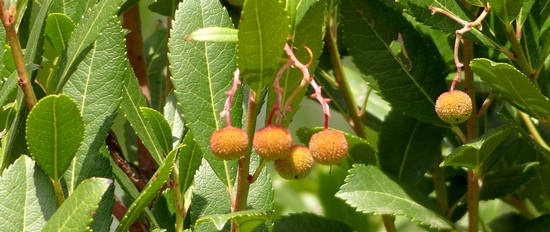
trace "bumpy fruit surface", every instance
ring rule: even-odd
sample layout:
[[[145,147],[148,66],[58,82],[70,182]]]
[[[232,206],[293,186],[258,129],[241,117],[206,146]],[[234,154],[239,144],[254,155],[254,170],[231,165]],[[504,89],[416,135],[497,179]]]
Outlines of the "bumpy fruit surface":
[[[259,130],[255,133],[253,143],[253,147],[257,154],[266,160],[274,160],[288,156],[292,145],[292,137],[289,131],[285,127],[281,126],[269,126]]]
[[[326,129],[325,130],[315,133],[311,138],[309,142],[309,148],[314,160],[322,164],[330,165],[337,164],[345,158],[347,154],[348,150],[348,144],[344,134],[339,131]]]
[[[229,126],[221,129],[216,130],[210,137],[210,148],[216,157],[224,160],[237,159],[241,156],[246,154],[248,150],[249,144],[248,135],[242,129]]]
[[[314,162],[313,158],[308,148],[300,145],[294,145],[291,149],[289,156],[279,159],[274,161],[274,169],[278,172],[280,176],[286,179],[301,179],[307,176],[310,172],[313,166]]]
[[[470,97],[465,93],[459,90],[452,90],[441,94],[436,101],[435,106],[435,110],[438,116],[444,121],[450,124],[456,124],[461,123],[467,120],[470,116],[472,112],[472,102]]]

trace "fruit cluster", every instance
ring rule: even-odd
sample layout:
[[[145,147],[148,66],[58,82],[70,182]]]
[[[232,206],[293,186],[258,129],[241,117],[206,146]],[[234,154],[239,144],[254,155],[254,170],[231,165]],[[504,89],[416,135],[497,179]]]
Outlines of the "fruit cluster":
[[[293,145],[291,134],[286,127],[269,125],[268,126],[256,132],[252,143],[252,147],[257,154],[265,161],[274,161],[274,167],[281,177],[288,179],[300,179],[308,175],[314,165],[314,160],[322,164],[331,165],[337,164],[345,158],[348,151],[348,144],[346,138],[340,131],[329,129],[325,129],[316,133],[311,137],[308,147],[300,145]],[[247,134],[241,129],[230,126],[215,131],[210,138],[210,147],[215,156],[221,159],[226,160],[236,159],[249,154],[249,139]]]

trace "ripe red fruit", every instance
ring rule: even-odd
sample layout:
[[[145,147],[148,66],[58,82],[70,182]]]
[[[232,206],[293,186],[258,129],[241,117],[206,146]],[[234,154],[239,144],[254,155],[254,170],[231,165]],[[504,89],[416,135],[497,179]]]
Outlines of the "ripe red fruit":
[[[216,157],[224,160],[237,159],[242,156],[247,154],[249,146],[249,141],[247,133],[241,129],[230,126],[224,128],[216,130],[210,137],[210,148]]]
[[[348,144],[344,134],[339,131],[327,129],[316,133],[310,138],[309,144],[309,148],[314,160],[322,164],[330,165],[337,164],[345,158],[347,154],[348,150]]]
[[[289,154],[292,144],[292,137],[288,129],[282,126],[268,126],[264,128],[259,130],[255,134],[253,142],[253,147],[257,154],[261,157],[266,160],[275,160],[286,156]]]
[[[280,176],[286,179],[299,179],[303,178],[309,174],[313,166],[314,162],[313,158],[308,148],[300,145],[294,145],[291,149],[289,156],[274,161],[274,169],[278,172]]]
[[[435,106],[435,110],[438,116],[444,121],[450,124],[456,124],[461,123],[467,120],[470,116],[472,112],[472,101],[469,95],[459,90],[452,90],[441,94],[436,101]]]

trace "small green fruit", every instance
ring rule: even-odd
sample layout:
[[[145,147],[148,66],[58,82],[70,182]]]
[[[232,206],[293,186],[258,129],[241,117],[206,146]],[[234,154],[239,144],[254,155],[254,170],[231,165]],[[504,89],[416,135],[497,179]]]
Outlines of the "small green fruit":
[[[253,142],[253,147],[257,154],[261,157],[266,160],[274,160],[282,158],[288,155],[290,151],[292,144],[292,137],[289,131],[285,127],[281,126],[268,126],[264,128],[259,130],[255,134]]]
[[[470,116],[472,112],[472,101],[469,95],[459,90],[452,90],[441,94],[436,101],[435,106],[435,110],[438,116],[444,121],[450,124],[458,124],[463,122],[467,120]]]
[[[246,132],[239,128],[229,126],[224,128],[216,130],[210,137],[210,148],[216,157],[224,160],[237,159],[242,156],[247,154],[249,146],[249,141],[248,136]]]
[[[300,145],[294,145],[291,149],[289,156],[274,161],[274,169],[278,172],[280,176],[286,179],[301,179],[307,176],[310,172],[313,166],[314,162],[313,158],[308,148]]]
[[[339,131],[326,129],[325,130],[315,133],[311,138],[309,142],[309,148],[314,160],[322,164],[330,165],[337,164],[345,158],[347,154],[348,150],[348,144],[344,134]]]

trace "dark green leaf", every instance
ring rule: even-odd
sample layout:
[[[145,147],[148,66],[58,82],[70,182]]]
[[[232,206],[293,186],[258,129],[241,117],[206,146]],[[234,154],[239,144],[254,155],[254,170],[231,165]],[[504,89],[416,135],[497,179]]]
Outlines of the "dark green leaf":
[[[150,4],[152,5],[149,5],[149,9],[153,12],[166,16],[173,17],[178,5],[178,2],[181,2],[181,0],[157,0],[154,2]]]
[[[176,209],[173,189],[169,188],[162,192],[160,196],[156,198],[154,202],[151,210],[155,217],[158,221],[160,228],[165,229],[165,232],[170,232],[175,231],[175,213]]]
[[[169,153],[163,163],[159,167],[157,171],[140,194],[136,199],[130,206],[124,217],[120,222],[120,224],[116,231],[127,231],[133,223],[141,214],[147,206],[159,192],[169,178],[172,171],[173,165],[175,161],[176,155],[178,152],[179,148],[176,148]]]
[[[480,199],[483,200],[494,199],[499,197],[503,197],[513,192],[532,178],[536,173],[535,168],[540,164],[537,162],[533,162],[524,165],[511,168],[505,170],[501,170],[497,172],[491,172],[486,174],[483,178],[483,188],[481,188]]]
[[[185,192],[191,185],[196,172],[199,167],[201,163],[202,157],[202,152],[199,147],[194,140],[192,132],[187,132],[182,143],[186,146],[180,149],[179,158],[179,178],[180,182],[181,192]]]
[[[497,63],[487,59],[479,58],[471,61],[470,65],[473,71],[486,83],[517,107],[536,118],[541,118],[550,114],[550,102],[535,86],[528,77],[512,66],[504,63]]]
[[[89,227],[93,231],[109,231],[113,220],[112,214],[115,201],[114,194],[115,190],[115,186],[110,186],[108,190],[103,195],[98,207],[93,216],[93,220]],[[110,179],[114,179],[114,177],[109,159],[109,154],[106,146],[103,146],[99,152],[101,154],[96,157],[96,159],[93,163],[93,167],[88,176],[93,177],[102,177]]]
[[[83,181],[76,189],[72,195],[68,198],[66,200],[48,221],[42,231],[46,232],[67,231],[86,231],[92,220],[95,211],[98,207],[103,195],[112,184],[112,180],[103,178],[91,178]]]
[[[482,7],[486,6],[486,4],[487,0],[466,0],[466,2],[475,6]]]
[[[491,7],[491,12],[494,12],[504,23],[508,24],[515,20],[518,16],[522,7],[524,0],[487,0]]]
[[[414,198],[415,194],[409,190],[408,191],[399,183],[393,180],[374,166],[354,165],[354,168],[350,170],[350,175],[346,178],[346,182],[335,196],[344,200],[359,211],[366,213],[398,215],[407,217],[414,221],[432,228],[443,229],[452,229],[453,225],[444,217],[427,208],[420,203],[422,200],[418,198]]]
[[[142,93],[136,77],[128,62],[127,62],[124,77],[124,83],[122,86],[122,99],[120,103],[120,106],[128,121],[151,155],[157,164],[161,164],[164,155],[162,146],[155,135],[155,133],[149,126],[145,118],[141,112],[140,107],[146,107],[147,103]]]
[[[67,82],[62,91],[75,100],[81,113],[85,126],[85,138],[76,155],[71,167],[65,176],[69,194],[73,191],[81,180],[90,177],[90,172],[92,172],[96,162],[101,156],[98,151],[103,145],[109,129],[113,123],[115,114],[119,106],[122,92],[121,91],[127,62],[124,41],[124,34],[119,22],[116,18],[112,17],[102,33],[93,44],[93,46],[80,63],[75,67],[75,71]]]
[[[160,110],[166,100],[166,88],[167,82],[166,78],[167,60],[167,42],[168,30],[163,25],[159,24],[152,34],[144,41],[144,48],[146,59],[149,82],[149,86],[151,101],[151,108],[158,110]]]
[[[307,214],[293,214],[283,217],[276,221],[273,230],[275,232],[324,232],[322,231],[331,232],[342,232],[355,231],[347,225],[339,221],[329,219],[325,218],[312,214]]]
[[[379,135],[378,152],[378,156],[380,160],[381,169],[406,183],[416,184],[423,179],[425,174],[434,164],[437,158],[441,153],[441,141],[443,137],[442,129],[416,120],[396,111],[391,111],[384,121]]]
[[[279,59],[284,52],[283,48],[290,28],[289,16],[285,10],[283,4],[279,1],[248,0],[244,3],[241,15],[242,22],[239,24],[238,43],[238,60],[242,78],[256,94],[260,94],[264,88],[273,82],[279,63]]]
[[[543,231],[548,228],[550,227],[550,214],[545,214],[543,215],[538,217],[530,221],[528,221],[522,224],[521,229],[524,231],[530,231],[534,232],[539,231]]]
[[[157,140],[160,144],[162,149],[163,149],[162,153],[168,153],[172,148],[172,134],[170,126],[166,121],[161,113],[153,109],[146,107],[140,107],[140,110],[147,124],[154,134]]]
[[[499,128],[489,131],[474,141],[464,144],[459,147],[448,156],[443,162],[440,166],[450,166],[465,167],[471,169],[476,169],[480,167],[484,162],[487,157],[496,149],[498,145],[508,137],[512,131],[514,131],[513,127],[506,127],[502,128]]]
[[[236,169],[236,162],[222,161],[215,157],[210,150],[209,141],[211,134],[223,126],[219,114],[223,109],[226,98],[225,92],[231,88],[232,82],[232,73],[236,66],[236,45],[232,43],[185,41],[186,35],[200,28],[213,26],[224,27],[232,27],[230,18],[217,0],[202,0],[200,1],[186,1],[180,4],[175,17],[169,45],[172,80],[175,90],[175,94],[184,117],[187,126],[193,133],[195,140],[206,158],[217,174],[224,182],[231,179],[225,175],[234,173]],[[242,110],[240,89],[235,97],[231,113],[233,126],[240,127]]]
[[[30,113],[27,119],[26,135],[28,147],[39,166],[54,180],[58,180],[68,168],[83,139],[84,131],[84,123],[76,104],[71,98],[66,95],[62,94],[60,95],[51,95],[40,100]]]
[[[57,208],[57,201],[55,197],[51,182],[47,175],[41,171],[32,159],[23,155],[4,171],[0,179],[0,221],[2,221],[1,229],[5,231],[40,231],[47,221],[53,214]]]
[[[61,55],[66,48],[68,40],[70,37],[75,27],[74,23],[67,15],[59,13],[54,13],[49,15],[46,21],[45,33],[49,41],[53,46],[58,54]]]
[[[535,175],[532,179],[522,186],[522,188],[516,192],[516,193],[522,201],[529,201],[534,208],[540,213],[545,214],[550,213],[550,206],[548,203],[548,199],[550,199],[550,185],[546,184],[550,181],[549,179],[550,175],[550,166],[547,164],[535,168]]]
[[[388,7],[377,1],[344,0],[342,5],[344,41],[355,64],[364,74],[371,75],[376,79],[382,96],[391,104],[393,108],[421,121],[438,125],[444,125],[434,112],[434,98],[444,91],[445,65],[432,41],[418,33],[414,28],[403,16],[399,11]],[[403,54],[394,54],[390,46],[393,41],[402,43],[402,49],[407,52]]]

